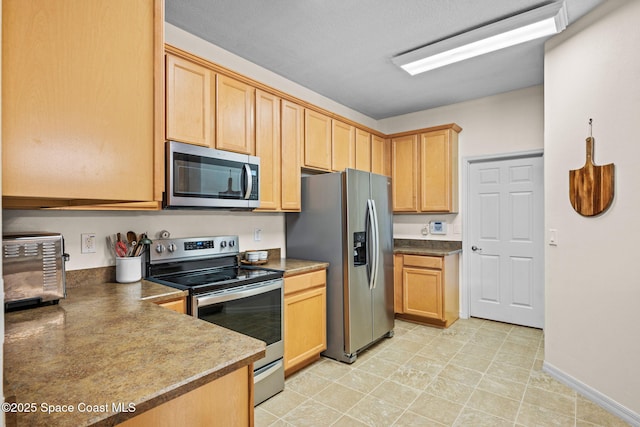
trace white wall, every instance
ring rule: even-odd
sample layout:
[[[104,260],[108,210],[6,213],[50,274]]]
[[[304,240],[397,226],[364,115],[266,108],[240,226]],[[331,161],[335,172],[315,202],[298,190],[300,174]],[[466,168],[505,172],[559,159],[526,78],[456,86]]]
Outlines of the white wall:
[[[460,171],[463,171],[463,162],[468,158],[497,154],[539,150],[543,148],[543,86],[532,87],[465,102],[381,120],[379,124],[381,131],[388,134],[456,122],[463,129],[459,136]],[[449,223],[447,235],[441,236],[429,235],[427,239],[462,240],[462,222],[461,215],[394,215],[394,237],[401,238],[423,239],[421,231],[425,224],[432,220],[443,220]],[[465,205],[461,199],[461,212]],[[465,197],[462,190],[459,197]]]
[[[556,372],[566,376],[604,400],[608,399],[640,414],[640,281],[637,268],[640,233],[637,221],[640,204],[638,185],[640,181],[638,125],[640,118],[640,30],[640,2],[633,0],[610,0],[547,43],[545,58],[545,206],[546,228],[558,229],[559,245],[546,250],[546,294],[545,363]],[[573,210],[569,202],[568,185],[569,170],[583,167],[585,160],[585,142],[588,118],[594,118],[593,135],[595,139],[595,164],[615,163],[615,199],[609,210],[597,217],[582,217]]]
[[[161,230],[168,230],[173,237],[190,237],[212,235],[238,234],[240,241],[240,250],[278,248],[282,248],[282,254],[285,255],[284,224],[284,213],[266,213],[184,210],[153,212],[106,212],[84,211],[77,212],[61,211],[5,210],[3,220],[3,232],[22,231],[36,231],[61,232],[65,238],[65,249],[70,255],[70,260],[65,267],[69,270],[74,270],[114,265],[116,260],[106,245],[106,236],[118,232],[125,233],[130,230],[137,233],[148,232],[150,238],[154,239]],[[95,254],[82,254],[80,249],[81,233],[96,233],[98,246]],[[261,241],[254,241],[254,228],[261,228]]]

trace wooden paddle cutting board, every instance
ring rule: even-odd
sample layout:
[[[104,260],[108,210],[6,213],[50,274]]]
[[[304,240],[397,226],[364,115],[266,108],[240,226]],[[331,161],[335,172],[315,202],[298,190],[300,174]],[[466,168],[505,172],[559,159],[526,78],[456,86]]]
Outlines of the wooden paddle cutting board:
[[[610,205],[613,200],[614,194],[614,163],[601,166],[596,166],[593,162],[593,154],[594,138],[588,137],[586,140],[586,163],[582,168],[569,171],[569,191],[570,201],[575,211],[584,216],[595,216],[605,211]]]

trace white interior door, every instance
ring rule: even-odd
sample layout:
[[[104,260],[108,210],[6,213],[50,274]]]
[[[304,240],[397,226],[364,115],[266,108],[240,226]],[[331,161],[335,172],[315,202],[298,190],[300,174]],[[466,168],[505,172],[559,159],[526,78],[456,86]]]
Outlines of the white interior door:
[[[469,255],[465,257],[468,261],[469,312],[471,316],[540,328],[544,327],[544,246],[543,159],[541,153],[530,157],[475,162],[470,164],[469,173],[470,188],[468,217],[469,237],[465,250]]]

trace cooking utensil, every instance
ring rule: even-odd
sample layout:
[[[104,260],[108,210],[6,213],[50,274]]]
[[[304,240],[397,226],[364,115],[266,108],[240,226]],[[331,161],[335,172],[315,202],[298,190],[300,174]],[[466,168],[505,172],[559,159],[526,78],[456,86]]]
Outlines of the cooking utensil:
[[[146,246],[152,244],[152,241],[148,238],[146,233],[140,235],[137,245],[134,251],[132,256],[136,257],[141,255],[141,254]]]
[[[589,131],[590,135],[586,140],[586,163],[582,168],[569,171],[569,195],[571,204],[576,212],[584,216],[594,216],[603,212],[610,206],[614,196],[614,163],[598,166],[593,163],[593,157],[594,139]],[[589,127],[591,128],[592,121],[590,118]]]
[[[116,256],[121,257],[126,257],[127,255],[128,250],[126,244],[122,241],[120,240],[116,242],[115,247]]]
[[[127,240],[129,244],[129,251],[128,256],[133,256],[135,248],[137,244],[137,237],[136,233],[132,231],[128,231],[126,235],[127,235]]]

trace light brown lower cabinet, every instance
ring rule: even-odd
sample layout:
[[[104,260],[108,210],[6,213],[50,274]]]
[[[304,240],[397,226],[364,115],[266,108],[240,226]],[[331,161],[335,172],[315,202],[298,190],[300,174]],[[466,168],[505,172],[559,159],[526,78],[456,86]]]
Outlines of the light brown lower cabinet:
[[[181,297],[175,299],[164,301],[157,303],[157,305],[182,314],[186,314],[186,301],[185,297]]]
[[[397,317],[443,327],[448,327],[459,318],[459,254],[442,256],[401,255],[396,254],[394,265],[394,276],[395,298],[394,305]]]
[[[159,405],[128,420],[118,425],[124,427],[140,427],[209,426],[214,427],[239,426],[237,427],[253,426],[254,422],[253,417],[254,412],[253,399],[253,364],[250,364],[191,391]]]
[[[326,269],[284,278],[284,355],[285,377],[319,359],[320,353],[326,349]]]

